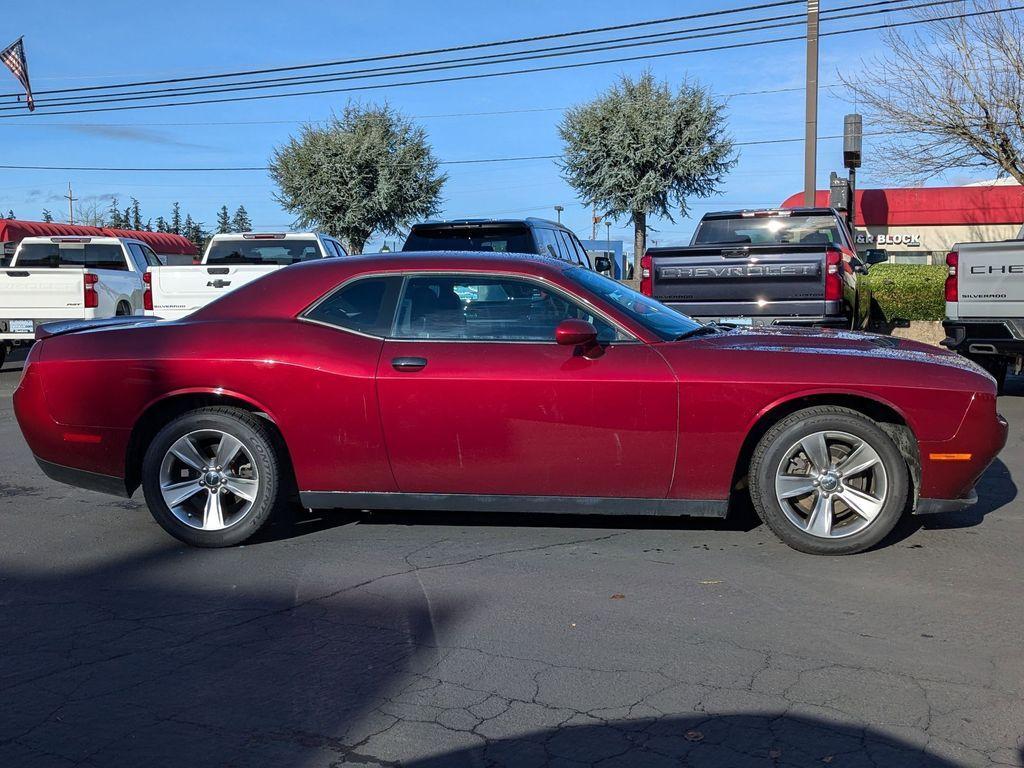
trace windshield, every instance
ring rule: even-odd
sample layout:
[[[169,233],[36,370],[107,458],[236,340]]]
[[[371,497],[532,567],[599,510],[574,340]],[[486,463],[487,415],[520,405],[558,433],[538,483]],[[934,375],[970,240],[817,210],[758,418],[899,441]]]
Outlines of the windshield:
[[[693,245],[792,244],[810,244],[823,245],[831,243],[843,244],[836,219],[832,215],[814,216],[758,216],[706,219],[701,222],[694,236]]]
[[[581,268],[573,268],[565,272],[573,281],[615,306],[621,311],[657,335],[663,340],[668,341],[690,334],[704,326],[691,318],[664,305],[652,298],[643,295],[612,279],[593,271]]]
[[[524,226],[489,226],[485,227],[473,226],[469,227],[448,226],[444,227],[414,227],[402,249],[406,251],[472,251],[495,252],[531,253],[536,251],[528,228]]]
[[[206,264],[245,264],[286,266],[299,262],[318,259],[322,256],[315,238],[260,240],[223,240],[212,242],[206,260]]]

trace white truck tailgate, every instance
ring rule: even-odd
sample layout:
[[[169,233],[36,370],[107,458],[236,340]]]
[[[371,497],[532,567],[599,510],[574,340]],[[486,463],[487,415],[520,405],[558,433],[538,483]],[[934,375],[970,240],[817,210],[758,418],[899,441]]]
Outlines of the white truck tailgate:
[[[279,268],[268,265],[235,265],[231,266],[175,266],[153,267],[149,269],[153,301],[152,315],[166,319],[177,319],[185,316],[225,294]]]
[[[958,314],[960,318],[1024,317],[1024,242],[1018,241],[963,244],[959,247],[958,282]]]
[[[50,268],[24,269],[9,267],[0,270],[0,317],[22,316],[27,309],[31,315],[53,317],[78,317],[82,316],[84,299],[83,269],[56,269]]]

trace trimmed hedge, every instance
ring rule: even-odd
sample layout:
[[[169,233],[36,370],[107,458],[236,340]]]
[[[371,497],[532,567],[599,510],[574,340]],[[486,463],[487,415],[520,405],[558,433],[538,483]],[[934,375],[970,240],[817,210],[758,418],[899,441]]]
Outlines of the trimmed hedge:
[[[873,300],[873,309],[881,314],[885,321],[906,320],[942,320],[945,314],[944,284],[948,269],[943,265],[897,264],[879,264],[870,268],[867,279]]]

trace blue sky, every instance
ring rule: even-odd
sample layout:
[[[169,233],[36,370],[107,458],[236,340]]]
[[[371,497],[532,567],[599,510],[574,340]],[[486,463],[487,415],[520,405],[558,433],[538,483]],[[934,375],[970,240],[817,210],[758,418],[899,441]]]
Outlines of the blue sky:
[[[647,0],[643,3],[584,1],[489,3],[437,0],[433,2],[239,2],[63,2],[50,4],[8,3],[0,30],[0,45],[23,34],[35,90],[304,63],[563,31],[739,6],[745,2]],[[502,78],[376,90],[358,97],[364,101],[386,101],[424,126],[439,158],[446,160],[559,153],[557,123],[564,108],[594,98],[621,74],[638,75],[646,66],[667,82],[698,81],[717,94],[803,87],[803,43],[789,43]],[[0,121],[1,162],[11,164],[147,166],[265,165],[271,151],[307,120],[321,120],[345,104],[345,93],[249,102],[52,117],[39,114]],[[34,171],[0,170],[0,209],[13,208],[20,218],[39,218],[44,207],[65,216],[67,181],[85,201],[118,195],[123,208],[130,195],[141,200],[144,216],[168,215],[173,200],[210,227],[221,204],[246,206],[257,228],[286,228],[292,220],[273,200],[273,184],[263,172],[156,173]],[[553,205],[564,205],[563,220],[585,238],[590,236],[590,215],[560,175],[555,161],[539,161],[448,167],[450,179],[444,191],[444,216],[554,216]],[[696,217],[708,209],[775,205],[802,188],[802,142],[740,147],[740,158],[718,197],[692,201],[692,218],[655,223],[650,238],[664,244],[687,241]],[[798,91],[729,97],[729,125],[736,142],[797,138],[803,135],[803,92]],[[835,83],[837,65],[855,66],[859,57],[876,52],[878,31],[822,39],[821,83]],[[819,135],[841,134],[843,114],[853,109],[836,89],[824,89],[820,102]],[[819,188],[841,161],[841,142],[827,139],[819,144]],[[872,157],[869,137],[861,185],[882,186],[889,180],[884,158]],[[735,41],[794,34],[788,29],[724,38]],[[652,52],[708,45],[713,40],[651,47]],[[632,238],[627,220],[611,226],[612,237]],[[878,23],[884,16],[836,23],[835,28]],[[12,92],[18,84],[0,70],[0,92]],[[796,6],[760,12],[769,15],[800,11]],[[510,114],[453,115],[529,109]]]

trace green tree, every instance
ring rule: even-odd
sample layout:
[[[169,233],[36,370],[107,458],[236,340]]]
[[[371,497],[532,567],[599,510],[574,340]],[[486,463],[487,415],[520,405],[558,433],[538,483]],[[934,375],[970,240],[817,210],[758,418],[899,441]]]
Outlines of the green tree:
[[[172,218],[169,227],[169,231],[175,234],[182,235],[182,222],[180,206],[180,202],[174,202],[172,208]]]
[[[636,81],[624,76],[600,98],[566,112],[558,128],[564,144],[563,176],[583,199],[611,218],[629,216],[634,226],[634,273],[639,276],[639,260],[646,249],[647,216],[654,214],[674,222],[673,209],[685,217],[689,211],[687,197],[706,197],[716,193],[725,174],[735,163],[734,146],[726,132],[724,104],[716,102],[700,85],[683,83],[674,94],[666,83],[658,83],[649,71]]]
[[[426,138],[425,131],[389,107],[363,107],[349,103],[340,117],[335,115],[326,126],[308,124],[285,145],[275,150],[270,163],[270,174],[278,186],[277,199],[285,209],[297,216],[297,226],[317,228],[346,240],[351,253],[360,254],[366,242],[375,232],[397,235],[400,229],[417,219],[431,216],[437,212],[446,175],[438,172],[439,165]]]
[[[130,209],[131,215],[131,228],[137,231],[142,229],[141,209],[140,202],[132,196]]]
[[[125,222],[119,207],[119,202],[117,196],[112,196],[107,215],[107,222],[106,226],[113,228],[126,228],[127,222]]]
[[[158,216],[156,220],[155,226],[157,232],[166,233],[170,231],[169,226],[167,222],[162,216]]]
[[[226,205],[222,205],[217,216],[217,233],[222,234],[227,233],[231,231],[231,219]]]
[[[230,231],[237,232],[251,232],[253,228],[251,220],[244,206],[240,204],[234,214],[231,221],[231,227]]]
[[[12,209],[9,209],[6,218],[9,219],[15,219],[16,217]]]
[[[49,223],[53,222],[53,217],[51,211],[48,209],[43,209],[42,214],[42,222]]]

